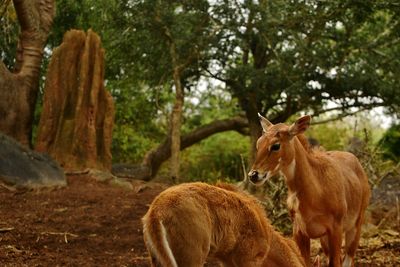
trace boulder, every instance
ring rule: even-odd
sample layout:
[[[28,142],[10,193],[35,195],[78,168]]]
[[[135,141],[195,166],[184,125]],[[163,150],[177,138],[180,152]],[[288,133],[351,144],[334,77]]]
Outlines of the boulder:
[[[23,146],[10,137],[0,133],[0,181],[9,186],[32,188],[42,187],[65,186],[66,184],[66,180],[63,169],[49,156],[45,154],[33,151]]]

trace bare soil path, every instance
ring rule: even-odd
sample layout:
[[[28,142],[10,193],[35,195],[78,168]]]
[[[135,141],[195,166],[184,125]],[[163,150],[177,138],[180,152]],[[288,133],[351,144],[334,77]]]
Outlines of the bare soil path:
[[[140,219],[145,213],[154,197],[166,187],[166,185],[136,183],[133,190],[129,190],[96,181],[87,176],[70,176],[68,180],[68,186],[60,189],[33,191],[11,191],[4,187],[0,187],[0,266],[136,266],[141,267],[148,266],[147,255],[142,238],[141,223]],[[400,241],[395,231],[386,233],[393,236],[391,242],[376,236],[363,240],[358,256],[358,266],[400,266]]]

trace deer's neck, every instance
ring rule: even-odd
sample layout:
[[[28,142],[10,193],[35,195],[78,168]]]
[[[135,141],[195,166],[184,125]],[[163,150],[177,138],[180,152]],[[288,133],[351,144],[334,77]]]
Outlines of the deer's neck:
[[[288,154],[284,154],[281,160],[281,171],[285,177],[286,183],[290,192],[298,194],[303,194],[307,192],[316,192],[314,177],[311,172],[311,170],[308,152],[306,150],[297,138],[292,139],[294,149]],[[282,164],[284,162],[287,164]]]
[[[301,267],[305,266],[304,261],[294,241],[285,238],[275,231],[273,234],[273,246],[271,246],[267,260],[263,266],[286,266]]]

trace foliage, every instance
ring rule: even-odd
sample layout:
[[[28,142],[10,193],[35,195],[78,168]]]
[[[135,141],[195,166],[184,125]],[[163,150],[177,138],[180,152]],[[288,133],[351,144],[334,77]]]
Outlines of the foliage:
[[[259,1],[229,2],[217,1],[210,14],[221,29],[218,37],[219,41],[210,52],[209,56],[215,59],[214,65],[209,66],[214,78],[224,81],[233,95],[241,100],[242,109],[247,110],[251,97],[255,97],[258,111],[273,118],[303,110],[312,110],[317,114],[325,111],[325,105],[330,101],[336,101],[343,112],[352,106],[359,107],[378,104],[385,100],[385,105],[395,108],[399,101],[394,101],[397,78],[388,73],[399,71],[399,60],[392,60],[390,66],[381,63],[398,56],[399,50],[393,42],[397,43],[398,9],[392,9],[389,3],[372,2],[367,5],[360,2],[346,1],[323,2],[319,1]]]
[[[167,101],[169,96],[164,94],[160,95],[153,91],[148,91],[144,85],[138,84],[131,84],[127,85],[123,84],[124,80],[120,81],[111,81],[106,85],[112,92],[116,104],[115,107],[116,110],[112,149],[113,159],[114,162],[140,163],[146,152],[157,145],[157,144],[164,136],[167,118],[160,115],[159,103]],[[157,115],[159,116],[158,120],[153,120]]]
[[[115,162],[140,163],[143,158],[143,155],[152,148],[155,144],[154,140],[150,138],[145,136],[140,132],[136,132],[130,125],[117,125],[114,131],[113,141],[112,146],[112,153],[114,161]]]
[[[307,137],[311,137],[316,139],[324,149],[329,150],[343,150],[346,146],[348,141],[352,134],[351,125],[347,124],[342,121],[338,121],[327,124],[314,125],[307,130]]]
[[[246,157],[249,150],[249,146],[248,137],[239,134],[234,132],[226,132],[209,138],[193,146],[183,153],[182,158],[183,163],[182,170],[185,174],[186,181],[203,181],[216,182],[217,180],[228,181],[240,181],[243,179],[242,160],[243,156]]]
[[[266,193],[267,197],[262,202],[267,212],[268,218],[270,218],[272,224],[281,232],[288,235],[292,234],[292,220],[288,211],[286,202],[288,189],[283,177],[279,176],[273,178],[267,182],[263,189]]]
[[[384,151],[384,156],[386,159],[390,159],[396,162],[397,161],[398,162],[400,158],[400,124],[398,124],[390,127],[384,134],[382,138],[379,142],[380,146],[381,146],[383,151]]]
[[[17,20],[17,16],[15,10],[13,6],[12,1],[0,1],[0,45],[1,49],[0,58],[10,70],[14,64],[18,37],[19,31],[19,26]]]
[[[108,37],[109,31],[107,26],[113,18],[110,15],[117,11],[116,6],[117,1],[96,0],[98,1],[90,0],[80,1],[72,0],[56,0],[56,16],[53,24],[52,33],[49,37],[48,44],[50,49],[60,45],[65,32],[71,29],[78,29],[87,30],[91,28],[101,36],[103,40]]]

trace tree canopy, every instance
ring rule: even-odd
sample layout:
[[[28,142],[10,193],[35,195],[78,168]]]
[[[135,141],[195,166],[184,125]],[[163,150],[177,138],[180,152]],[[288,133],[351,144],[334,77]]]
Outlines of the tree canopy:
[[[190,1],[168,2],[162,1],[128,1],[119,3],[117,10],[122,10],[113,21],[119,27],[114,27],[126,37],[114,40],[112,61],[126,75],[140,81],[156,94],[168,94],[172,87],[170,59],[160,33],[161,27],[156,16],[162,16],[171,28],[174,35],[180,41],[177,50],[182,59],[193,53],[197,58],[186,71],[182,79],[189,100],[193,94],[201,99],[217,88],[221,88],[225,95],[239,107],[233,113],[245,115],[250,122],[250,132],[254,143],[260,131],[256,113],[266,114],[272,121],[284,121],[297,112],[306,112],[316,116],[337,109],[337,116],[343,116],[362,110],[384,105],[391,112],[399,112],[398,80],[399,64],[399,6],[390,1]],[[186,106],[185,125],[200,126],[189,123],[199,114]],[[116,55],[117,47],[124,50],[123,54]],[[206,99],[198,102],[209,104]],[[233,115],[228,112],[222,117]]]
[[[352,107],[384,105],[393,108],[398,108],[395,94],[399,65],[398,57],[399,49],[399,7],[389,1],[336,1],[332,2],[320,1],[181,1],[175,3],[162,1],[121,1],[119,5],[118,19],[113,20],[118,28],[118,34],[122,33],[125,38],[114,40],[113,44],[126,52],[118,56],[114,54],[111,61],[119,61],[114,65],[152,87],[168,82],[166,73],[171,72],[171,66],[167,49],[160,40],[161,27],[156,18],[161,15],[181,42],[176,48],[183,59],[188,53],[199,52],[198,59],[184,79],[188,89],[203,79],[211,78],[222,81],[233,96],[244,102],[241,105],[244,111],[251,92],[255,94],[258,110],[265,114],[270,113],[273,117],[310,108],[320,113],[327,101],[335,101],[344,110]],[[198,46],[207,48],[199,51]],[[110,49],[115,53],[119,49]]]

